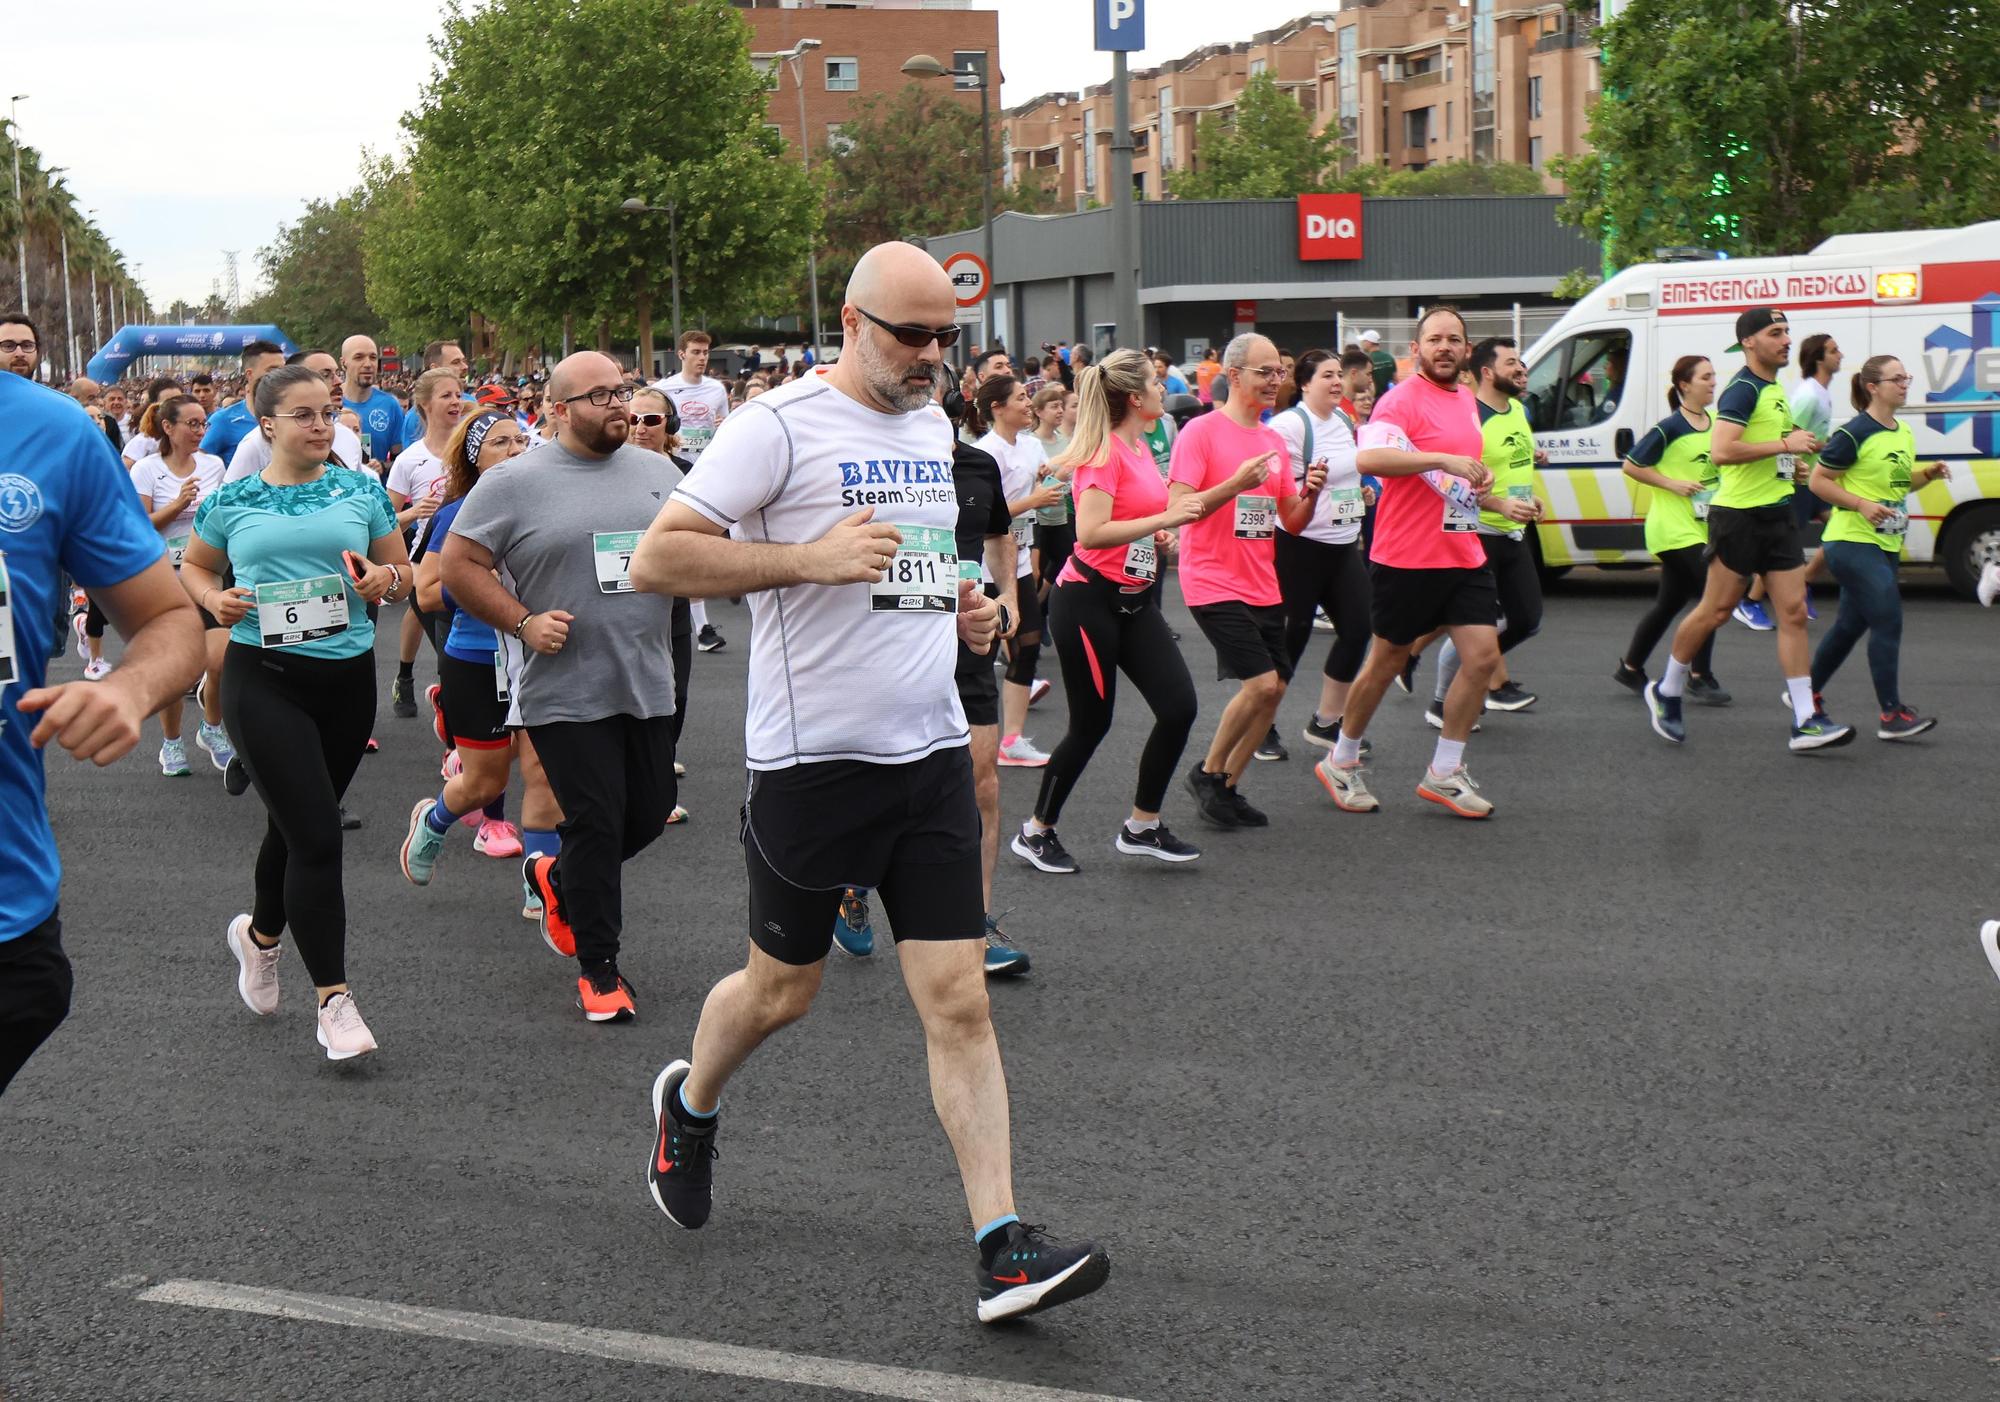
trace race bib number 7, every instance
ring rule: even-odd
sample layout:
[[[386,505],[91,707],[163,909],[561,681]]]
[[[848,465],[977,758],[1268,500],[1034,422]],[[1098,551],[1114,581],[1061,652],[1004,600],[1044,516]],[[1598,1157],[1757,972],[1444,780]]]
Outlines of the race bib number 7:
[[[898,524],[902,541],[879,581],[869,584],[871,612],[923,612],[956,613],[959,575],[956,536],[951,529]]]
[[[303,580],[274,582],[256,586],[254,595],[261,645],[266,648],[283,648],[336,635],[346,631],[349,621],[345,582],[336,574]]]
[[[629,577],[630,562],[641,538],[641,532],[600,532],[592,535],[594,565],[599,591],[604,594],[617,594],[634,592]]]

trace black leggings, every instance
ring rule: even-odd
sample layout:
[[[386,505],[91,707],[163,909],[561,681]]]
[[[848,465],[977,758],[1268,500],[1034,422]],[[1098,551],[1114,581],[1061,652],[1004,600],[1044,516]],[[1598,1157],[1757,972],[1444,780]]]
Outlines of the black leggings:
[[[670,734],[677,749],[683,732],[689,697],[689,687],[693,646],[691,632],[673,632],[670,636],[670,653],[675,691],[675,712],[671,719]]]
[[[1708,568],[1705,558],[1706,548],[1703,544],[1691,544],[1663,552],[1658,557],[1660,564],[1659,588],[1655,601],[1639,621],[1623,660],[1629,666],[1643,670],[1651,654],[1683,608],[1701,598],[1704,592]],[[1711,675],[1714,636],[1712,632],[1701,646],[1691,668],[1694,673],[1705,676]]]
[[[85,631],[87,638],[101,640],[105,635],[107,624],[107,618],[98,604],[95,598],[87,595],[87,605]]]
[[[1538,633],[1543,619],[1544,599],[1532,548],[1524,541],[1502,536],[1481,536],[1489,567],[1493,570],[1504,626],[1498,636],[1499,649],[1503,654]]]
[[[1040,555],[1037,595],[1045,614],[1053,584],[1073,552],[1075,537],[1073,519],[1059,525],[1037,525],[1035,546]]]
[[[1324,663],[1324,677],[1345,684],[1355,679],[1366,653],[1371,631],[1371,584],[1359,540],[1333,545],[1280,530],[1275,537],[1275,564],[1285,609],[1285,644],[1295,670],[1311,638],[1315,608],[1323,609],[1338,631]]]
[[[316,987],[345,983],[345,928],[340,801],[362,758],[377,713],[373,652],[335,661],[231,642],[225,652],[221,698],[225,726],[267,811],[267,830],[256,861],[253,927],[261,936],[276,937],[290,924],[295,945]]]
[[[1197,697],[1190,674],[1151,591],[1128,595],[1090,570],[1083,579],[1064,579],[1052,592],[1047,629],[1060,662],[1068,705],[1068,729],[1046,767],[1035,811],[1038,821],[1054,826],[1070,793],[1112,724],[1118,670],[1125,672],[1154,712],[1154,725],[1141,756],[1133,806],[1141,812],[1159,812],[1197,714]],[[1072,561],[1073,570],[1084,570],[1080,561]]]

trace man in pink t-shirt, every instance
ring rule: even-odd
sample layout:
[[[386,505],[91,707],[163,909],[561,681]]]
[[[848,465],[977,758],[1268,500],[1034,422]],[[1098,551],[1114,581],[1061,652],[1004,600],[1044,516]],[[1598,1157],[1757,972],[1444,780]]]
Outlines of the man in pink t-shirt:
[[[1481,492],[1490,484],[1474,392],[1459,380],[1471,352],[1463,319],[1453,307],[1433,307],[1418,325],[1411,348],[1415,373],[1381,397],[1359,435],[1359,471],[1382,480],[1371,545],[1372,642],[1367,661],[1350,692],[1337,746],[1316,766],[1316,774],[1339,809],[1373,813],[1379,805],[1361,778],[1360,746],[1373,713],[1418,640],[1440,627],[1448,630],[1460,659],[1460,672],[1444,702],[1442,734],[1417,794],[1464,818],[1484,818],[1494,810],[1464,770],[1463,751],[1499,659],[1496,584],[1477,536]]]
[[[1179,576],[1184,599],[1217,653],[1219,677],[1239,679],[1240,690],[1225,709],[1206,757],[1190,771],[1187,783],[1205,820],[1218,827],[1263,827],[1269,820],[1239,793],[1239,779],[1274,720],[1294,667],[1285,639],[1285,615],[1274,563],[1274,529],[1301,530],[1309,521],[1327,470],[1322,462],[1309,470],[1302,494],[1293,479],[1283,438],[1260,422],[1259,415],[1273,407],[1285,371],[1275,344],[1260,335],[1244,334],[1233,339],[1223,353],[1221,375],[1227,376],[1227,394],[1222,406],[1190,422],[1173,443],[1168,485],[1171,498],[1198,497],[1203,515],[1182,528]]]

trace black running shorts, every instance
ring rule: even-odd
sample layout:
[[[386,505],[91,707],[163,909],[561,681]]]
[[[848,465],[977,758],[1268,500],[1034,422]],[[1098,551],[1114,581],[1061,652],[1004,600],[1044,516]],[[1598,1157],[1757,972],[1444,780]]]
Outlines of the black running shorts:
[[[827,761],[751,773],[741,824],[749,881],[749,931],[753,944],[780,962],[808,966],[827,956],[841,896],[848,886],[877,890],[897,941],[979,939],[985,934],[979,822],[969,748],[955,745],[908,764]]]
[[[499,699],[494,662],[470,662],[441,651],[438,655],[440,702],[448,730],[455,745],[473,749],[503,749],[511,743],[511,732],[507,725],[509,703]]]
[[[12,940],[0,941],[0,1093],[4,1090],[27,1060],[67,1017],[73,988],[72,970],[61,944],[59,918],[53,914],[37,926]],[[975,869],[974,890],[980,889]]]
[[[1407,646],[1439,628],[1457,626],[1494,626],[1499,614],[1498,591],[1491,568],[1398,568],[1375,562],[1370,564],[1372,632],[1393,645]]]
[[[1709,536],[1707,559],[1721,562],[1727,570],[1742,577],[1804,567],[1805,559],[1792,503],[1788,501],[1752,508],[1711,507],[1708,520]]]
[[[1275,671],[1288,683],[1294,670],[1289,648],[1285,644],[1285,611],[1282,604],[1265,607],[1254,606],[1236,599],[1189,606],[1196,622],[1216,652],[1218,680],[1246,680]]]

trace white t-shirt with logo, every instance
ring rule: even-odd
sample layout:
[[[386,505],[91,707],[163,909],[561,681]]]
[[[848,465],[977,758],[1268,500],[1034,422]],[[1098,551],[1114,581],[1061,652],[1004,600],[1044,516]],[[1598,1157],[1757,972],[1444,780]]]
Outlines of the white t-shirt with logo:
[[[385,484],[389,492],[402,494],[406,505],[420,501],[435,488],[441,500],[448,467],[420,438],[403,450],[390,467]],[[414,529],[412,544],[424,539],[428,533],[429,519],[419,518],[412,522]]]
[[[1046,458],[1042,445],[1029,431],[1019,432],[1011,448],[995,430],[990,431],[972,445],[994,457],[1000,469],[1004,496],[1008,501],[1020,500],[1036,490]],[[1017,578],[1032,573],[1033,529],[1036,517],[1031,509],[1013,520],[1013,532],[1017,547]],[[982,563],[982,582],[990,584],[995,582]]]
[[[1305,493],[1305,480],[1312,461],[1325,460],[1328,474],[1307,527],[1296,534],[1327,544],[1348,544],[1360,536],[1363,511],[1361,495],[1362,482],[1357,466],[1358,447],[1345,418],[1337,411],[1324,420],[1301,404],[1296,408],[1310,416],[1313,442],[1310,462],[1304,455],[1304,425],[1298,412],[1289,409],[1272,415],[1268,425],[1286,442],[1290,467],[1298,494]]]
[[[729,412],[729,397],[727,389],[720,381],[706,376],[693,384],[677,373],[658,382],[652,387],[666,394],[673,402],[680,422],[681,454],[691,461],[698,461]]]
[[[130,469],[131,480],[149,513],[161,509],[177,498],[186,479],[175,475],[160,454],[154,453],[138,460]],[[223,484],[225,468],[220,457],[196,452],[191,476],[196,483],[197,494],[193,502],[167,524],[158,528],[163,538],[175,540],[190,536],[193,518],[200,501]]]
[[[953,431],[941,409],[929,404],[909,414],[886,414],[864,406],[816,375],[772,389],[731,415],[673,497],[745,542],[810,543],[865,506],[904,531],[904,546],[879,584],[803,585],[752,593],[746,760],[751,770],[773,770],[836,759],[899,765],[970,740],[954,677],[957,656],[955,536],[958,508],[952,470]]]
[[[270,463],[272,455],[271,443],[259,432],[254,430],[243,437],[231,458],[225,473],[225,482],[232,482],[262,471]],[[358,435],[344,424],[336,422],[333,429],[332,456],[343,465],[360,471],[363,466],[362,446]]]
[[[128,464],[134,466],[145,457],[157,454],[159,446],[158,440],[142,433],[135,433],[126,440],[122,453]]]

